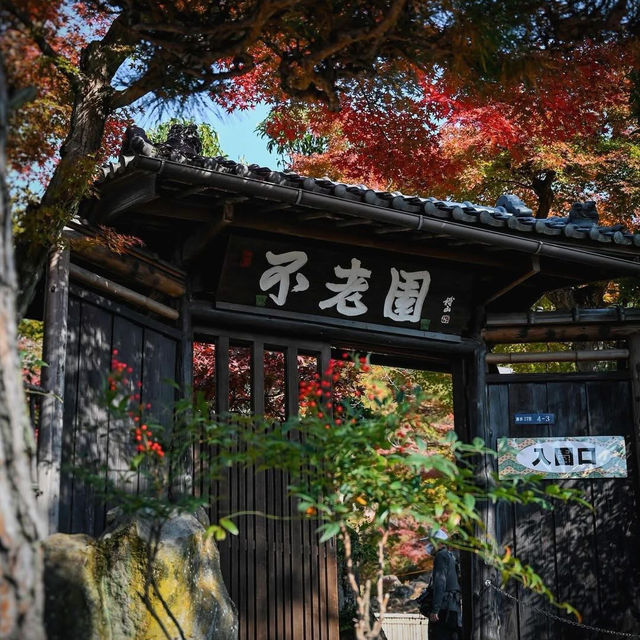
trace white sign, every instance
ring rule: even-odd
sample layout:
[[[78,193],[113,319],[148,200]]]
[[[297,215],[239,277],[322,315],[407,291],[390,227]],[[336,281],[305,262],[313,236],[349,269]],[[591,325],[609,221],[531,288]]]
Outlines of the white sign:
[[[501,439],[498,446],[499,460],[499,476],[504,477],[531,474],[541,474],[548,478],[619,477],[627,477],[625,441],[623,436],[589,436],[583,437],[549,438],[521,438]]]

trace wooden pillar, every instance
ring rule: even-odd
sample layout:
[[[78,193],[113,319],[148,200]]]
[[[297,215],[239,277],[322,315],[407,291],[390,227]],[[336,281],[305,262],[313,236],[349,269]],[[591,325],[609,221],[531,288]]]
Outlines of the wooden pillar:
[[[497,572],[476,556],[471,559],[472,608],[471,633],[469,637],[473,640],[500,640],[498,600],[494,591],[484,585],[488,579],[497,585]],[[476,350],[472,360],[468,361],[467,398],[469,421],[469,435],[471,439],[479,436],[487,446],[495,450],[496,446],[496,436],[488,421],[486,377],[486,347],[482,342]],[[484,537],[488,540],[495,540],[497,530],[495,505],[487,501],[478,504],[478,508],[484,527],[475,533],[480,537]],[[496,470],[496,459],[491,456],[480,456],[476,472],[479,482],[484,486],[491,482],[490,474]]]
[[[42,386],[48,394],[43,397],[39,423],[38,446],[38,465],[39,503],[49,534],[58,530],[60,487],[60,469],[62,454],[64,384],[67,341],[67,322],[69,279],[69,248],[56,249],[51,253],[48,265],[45,294],[44,319],[43,360],[48,365],[42,368]]]
[[[180,389],[181,399],[189,397],[192,392],[193,382],[193,336],[189,296],[187,292],[183,297],[180,303],[180,325],[181,333],[177,356],[176,376]],[[194,450],[190,447],[185,449],[184,454],[171,471],[172,475],[170,485],[171,497],[175,497],[192,494],[193,490],[194,476]],[[184,432],[177,437],[184,437]],[[176,443],[179,449],[180,444]]]
[[[636,492],[640,497],[640,333],[636,333],[628,337],[627,344],[629,351],[628,364],[631,375],[631,390],[633,414],[633,441],[631,444],[635,461]]]

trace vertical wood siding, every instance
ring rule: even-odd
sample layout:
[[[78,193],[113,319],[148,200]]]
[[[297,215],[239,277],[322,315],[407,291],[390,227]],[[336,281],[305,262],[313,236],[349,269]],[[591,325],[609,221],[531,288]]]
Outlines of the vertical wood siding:
[[[69,298],[67,353],[65,382],[63,444],[59,532],[99,534],[105,529],[107,511],[112,505],[105,504],[75,470],[80,467],[109,478],[120,488],[136,492],[142,479],[128,468],[134,449],[128,425],[109,415],[102,398],[106,378],[111,368],[113,350],[118,349],[118,357],[134,369],[128,377],[130,393],[141,393],[141,403],[151,403],[153,417],[166,428],[171,428],[174,388],[163,381],[176,379],[178,338],[173,331],[133,313],[124,315],[119,307],[97,296],[76,291]],[[144,388],[138,389],[136,383],[141,380]]]
[[[239,519],[239,536],[230,536],[219,544],[223,574],[232,599],[238,608],[240,624],[239,640],[338,640],[337,566],[335,541],[320,545],[315,531],[317,523],[297,517],[298,511],[295,502],[287,496],[288,478],[280,471],[262,471],[230,468],[221,479],[206,486],[201,485],[203,493],[211,496],[210,514],[213,521],[225,514],[246,511],[274,514],[276,518],[266,518],[253,514]],[[252,413],[264,415],[266,390],[264,372],[265,352],[281,354],[284,397],[282,404],[284,415],[275,417],[280,419],[297,414],[299,385],[298,346],[291,341],[243,336],[242,344],[249,350],[251,364],[247,379],[250,390],[250,406]],[[239,349],[231,336],[217,336],[211,340],[215,343],[216,409],[220,416],[230,411],[228,419],[233,419],[234,408],[229,401],[229,349]],[[305,344],[304,354],[312,354],[319,372],[325,370],[329,362],[330,350],[327,346]]]
[[[633,455],[633,422],[629,380],[608,379],[604,373],[601,380],[571,380],[535,383],[515,381],[489,384],[488,389],[490,425],[498,437],[554,437],[599,435],[623,435],[627,443],[628,479],[561,480],[564,486],[581,489],[594,507],[594,512],[575,504],[559,505],[551,512],[533,507],[498,506],[498,535],[520,558],[533,566],[560,600],[569,602],[581,612],[585,623],[619,632],[637,632],[640,627],[640,587],[634,578],[640,571],[640,530],[638,514],[637,471]],[[520,599],[522,604],[518,606],[505,599],[501,599],[500,637],[505,640],[583,640],[585,630],[550,620],[532,610],[532,606],[552,609],[542,598],[517,585],[509,585],[508,591]],[[513,414],[517,412],[542,412],[555,414],[555,425],[514,425]]]

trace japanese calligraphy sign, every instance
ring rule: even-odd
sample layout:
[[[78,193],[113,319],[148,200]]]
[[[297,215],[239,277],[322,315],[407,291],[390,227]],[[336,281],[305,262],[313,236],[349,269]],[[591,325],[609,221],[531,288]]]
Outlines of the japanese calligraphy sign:
[[[383,324],[405,329],[454,334],[461,334],[469,323],[473,277],[468,271],[458,267],[445,267],[432,260],[416,258],[414,264],[404,256],[395,257],[391,254],[353,247],[327,246],[312,242],[300,243],[232,236],[229,241],[215,302],[221,308],[233,308],[237,305],[294,317],[301,314],[346,320],[353,322]]]
[[[535,473],[549,479],[572,478],[623,478],[627,476],[625,440],[623,436],[590,436],[586,437],[545,438],[501,438],[498,443],[498,468],[500,477],[522,476]]]

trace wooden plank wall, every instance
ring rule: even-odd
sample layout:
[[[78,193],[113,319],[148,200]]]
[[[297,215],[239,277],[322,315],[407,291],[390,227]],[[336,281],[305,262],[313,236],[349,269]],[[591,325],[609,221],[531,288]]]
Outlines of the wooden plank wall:
[[[163,383],[166,378],[180,381],[180,368],[184,368],[181,340],[188,339],[179,330],[165,326],[79,287],[72,287],[69,299],[67,354],[65,381],[63,448],[59,532],[99,534],[104,530],[109,505],[103,503],[73,469],[81,465],[106,474],[121,487],[137,492],[143,478],[128,469],[133,447],[128,425],[111,417],[100,399],[111,364],[113,348],[132,369],[129,385],[132,393],[138,393],[137,380],[142,382],[140,402],[152,404],[152,413],[168,428],[171,424],[171,407],[175,398],[173,387]],[[297,508],[286,495],[287,479],[282,473],[233,469],[214,483],[206,483],[196,476],[193,488],[210,497],[212,522],[222,515],[238,511],[257,511],[275,514],[281,519],[267,519],[253,515],[240,519],[240,536],[230,536],[220,547],[222,570],[227,588],[240,613],[240,640],[338,640],[337,564],[335,542],[319,545],[315,530],[317,523],[297,518]],[[245,410],[264,414],[265,394],[274,392],[265,381],[264,354],[281,353],[283,389],[282,418],[297,413],[299,376],[298,355],[304,347],[291,341],[269,341],[268,345],[254,337],[242,343],[252,359],[249,379],[250,397]],[[229,351],[233,344],[229,336],[216,336],[216,411],[221,415],[231,410],[229,394]],[[304,346],[305,357],[314,357],[319,372],[327,369],[331,349],[315,344]],[[196,456],[194,471],[203,466]]]
[[[287,479],[281,472],[232,469],[224,477],[208,486],[197,483],[211,498],[210,516],[213,522],[222,515],[242,511],[254,511],[276,515],[273,519],[250,515],[238,520],[240,533],[219,543],[223,576],[232,599],[238,608],[240,624],[239,640],[338,640],[337,566],[335,541],[320,545],[315,530],[318,524],[307,519],[299,519],[295,503],[287,497]],[[297,413],[299,382],[298,357],[302,346],[281,339],[267,341],[245,337],[243,344],[250,354],[250,369],[247,373],[247,384],[250,388],[250,410],[257,415],[264,415],[266,394],[275,392],[265,380],[265,355],[280,354],[281,371],[278,376],[284,381],[283,390],[282,415],[274,415],[271,419],[281,419]],[[228,336],[214,337],[216,349],[216,377],[215,404],[219,415],[237,409],[229,399],[229,349],[239,349]],[[304,353],[314,358],[319,372],[324,371],[329,364],[330,348],[320,345],[305,346]]]
[[[130,393],[141,393],[141,403],[150,403],[152,416],[168,429],[171,425],[174,389],[162,380],[175,380],[179,336],[176,331],[123,308],[96,295],[74,288],[69,299],[68,320],[67,360],[65,378],[64,417],[60,513],[58,531],[99,535],[105,527],[106,512],[110,506],[97,498],[94,490],[79,478],[74,468],[90,468],[97,474],[102,468],[118,486],[136,492],[141,479],[129,469],[129,462],[134,452],[134,445],[129,431],[130,425],[114,419],[105,408],[101,395],[111,365],[114,348],[134,371],[128,376]],[[143,388],[138,390],[137,381],[142,381]]]
[[[640,570],[640,526],[638,514],[637,471],[633,454],[633,421],[629,381],[603,374],[601,379],[566,376],[555,381],[519,382],[515,377],[503,376],[504,382],[496,383],[494,378],[488,388],[490,424],[498,437],[530,437],[604,435],[624,435],[627,443],[628,479],[562,481],[567,486],[581,489],[595,508],[593,512],[579,505],[562,505],[549,512],[531,507],[497,507],[498,533],[519,557],[533,566],[542,576],[560,600],[570,602],[582,613],[584,623],[618,632],[637,632],[640,627],[640,586],[635,578]],[[500,621],[500,637],[505,640],[579,640],[602,637],[579,628],[551,620],[534,611],[531,606],[551,609],[541,598],[511,583],[506,590],[520,599],[519,606],[503,597]],[[517,412],[536,412],[555,413],[555,425],[514,425],[512,416]]]

